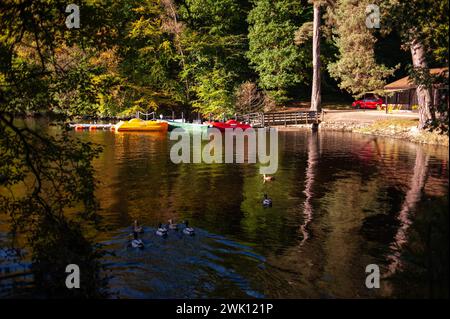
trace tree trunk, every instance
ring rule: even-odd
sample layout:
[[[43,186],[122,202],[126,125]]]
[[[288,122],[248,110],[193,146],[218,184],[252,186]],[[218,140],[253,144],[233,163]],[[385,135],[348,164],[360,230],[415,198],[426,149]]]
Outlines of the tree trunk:
[[[428,120],[433,120],[435,116],[432,108],[431,89],[422,84],[418,84],[416,91],[418,100],[419,122],[419,128],[423,130]],[[412,57],[413,67],[416,69],[428,69],[427,63],[425,57],[425,50],[423,45],[421,41],[417,39],[413,39],[410,46]]]
[[[183,48],[180,39],[183,28],[183,24],[178,21],[177,16],[177,11],[173,0],[165,0],[161,2],[166,10],[166,14],[171,17],[173,21],[173,25],[170,31],[174,36],[174,43],[177,50],[181,57],[181,65],[183,70],[186,70],[185,56]],[[190,87],[188,79],[187,77],[185,80],[185,93],[186,103],[189,104],[190,100],[190,95],[189,93]]]
[[[318,3],[314,3],[314,9],[313,32],[313,81],[312,85],[311,106],[310,110],[320,112],[321,110],[321,87],[320,64],[320,6]]]

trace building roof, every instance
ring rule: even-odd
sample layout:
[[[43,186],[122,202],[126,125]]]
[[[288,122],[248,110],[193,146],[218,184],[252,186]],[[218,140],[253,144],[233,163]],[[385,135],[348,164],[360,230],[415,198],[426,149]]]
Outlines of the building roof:
[[[386,85],[384,87],[385,90],[394,91],[399,90],[403,90],[412,89],[416,88],[416,85],[410,80],[409,76],[407,76],[400,79]],[[436,68],[430,69],[430,73],[433,75],[439,75],[444,73],[448,73],[448,68],[446,67],[444,68]]]

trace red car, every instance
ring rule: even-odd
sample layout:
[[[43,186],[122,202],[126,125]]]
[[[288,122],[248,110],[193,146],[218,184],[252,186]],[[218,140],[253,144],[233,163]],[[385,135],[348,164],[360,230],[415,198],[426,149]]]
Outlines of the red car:
[[[357,109],[374,109],[381,108],[383,103],[383,99],[381,98],[371,97],[369,98],[364,98],[360,100],[357,100],[352,103],[352,107],[356,108]]]

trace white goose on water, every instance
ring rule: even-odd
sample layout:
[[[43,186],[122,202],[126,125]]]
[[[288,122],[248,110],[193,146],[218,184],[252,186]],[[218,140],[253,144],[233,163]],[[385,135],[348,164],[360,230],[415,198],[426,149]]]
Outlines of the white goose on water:
[[[163,237],[167,235],[167,230],[166,228],[161,225],[163,224],[159,224],[158,228],[156,232],[156,235]]]
[[[190,235],[191,236],[195,234],[195,230],[191,227],[189,227],[189,224],[187,220],[185,221],[184,222],[185,228],[183,229],[183,233],[187,235]]]
[[[264,198],[262,202],[262,205],[265,207],[271,207],[272,205],[272,199],[270,198],[268,198],[267,194],[264,194]]]
[[[133,238],[130,243],[131,247],[136,248],[144,249],[144,244],[142,240],[138,238],[138,234],[137,232],[133,232]]]

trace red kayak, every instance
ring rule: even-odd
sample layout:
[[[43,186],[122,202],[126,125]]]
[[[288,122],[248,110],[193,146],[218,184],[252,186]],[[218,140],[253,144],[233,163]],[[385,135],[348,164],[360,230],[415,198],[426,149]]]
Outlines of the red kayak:
[[[226,131],[224,130],[228,128],[234,129],[236,128],[240,128],[243,130],[251,128],[251,125],[245,123],[239,122],[235,120],[229,120],[225,122],[210,122],[208,123],[209,125],[222,131]]]

